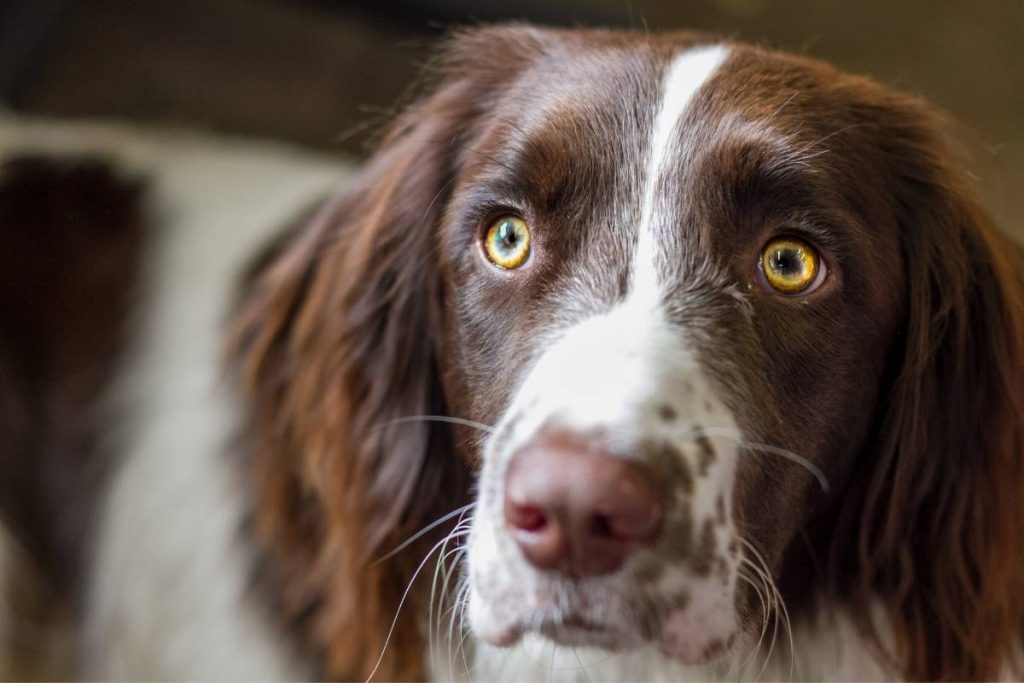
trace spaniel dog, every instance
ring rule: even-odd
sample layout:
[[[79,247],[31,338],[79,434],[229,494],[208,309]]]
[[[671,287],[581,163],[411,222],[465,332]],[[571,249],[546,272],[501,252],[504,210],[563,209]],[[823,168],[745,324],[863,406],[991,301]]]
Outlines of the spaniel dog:
[[[151,246],[138,305],[143,323],[115,382],[120,428],[99,441],[115,454],[84,548],[79,628],[83,671],[100,677],[589,680],[852,678],[988,679],[1024,674],[1024,257],[980,209],[931,107],[816,61],[691,33],[662,34],[504,26],[458,32],[432,65],[429,91],[398,117],[373,157],[343,189],[270,242],[243,272],[216,268],[217,231],[234,235],[232,212],[260,213],[262,193],[239,193],[235,172],[216,173],[206,183],[227,193],[202,230],[167,231]],[[248,253],[253,239],[237,238],[231,248]]]

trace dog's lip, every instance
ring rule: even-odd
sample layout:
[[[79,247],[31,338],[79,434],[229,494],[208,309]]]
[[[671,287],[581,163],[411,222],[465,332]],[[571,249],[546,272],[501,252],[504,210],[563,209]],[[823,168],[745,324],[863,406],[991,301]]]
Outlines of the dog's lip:
[[[559,619],[552,619],[546,620],[541,623],[541,628],[551,626],[589,632],[606,632],[614,629],[606,625],[579,615],[571,614],[566,617]]]
[[[610,651],[630,650],[648,644],[655,645],[663,656],[690,665],[704,664],[709,657],[706,646],[694,651],[692,644],[675,642],[661,628],[654,634],[641,634],[623,625],[608,623],[588,618],[577,613],[571,613],[564,615],[557,615],[531,622],[527,618],[508,625],[484,639],[492,645],[503,648],[514,646],[528,633],[535,633],[561,646],[582,647],[593,647]],[[734,637],[729,637],[722,650],[729,649],[734,641]],[[710,656],[720,656],[723,651],[716,651]]]
[[[608,647],[617,647],[621,642],[621,627],[595,620],[575,613],[543,620],[531,629],[551,640],[563,645]]]
[[[555,615],[538,620],[525,616],[478,635],[491,644],[500,647],[508,647],[517,643],[526,634],[532,632],[539,634],[557,643],[565,645],[609,647],[620,641],[621,628],[573,612],[567,614]]]

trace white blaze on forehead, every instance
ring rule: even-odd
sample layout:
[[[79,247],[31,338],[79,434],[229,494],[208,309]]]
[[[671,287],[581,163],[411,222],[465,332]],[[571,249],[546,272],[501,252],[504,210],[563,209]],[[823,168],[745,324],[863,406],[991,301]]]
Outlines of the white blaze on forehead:
[[[625,441],[643,436],[649,427],[639,416],[645,413],[643,407],[655,401],[668,401],[691,419],[710,418],[697,399],[709,392],[689,348],[681,342],[679,331],[668,324],[658,305],[661,300],[655,262],[656,245],[663,241],[656,236],[671,220],[672,203],[655,200],[660,179],[683,163],[682,136],[679,123],[699,90],[709,80],[728,55],[727,47],[709,46],[681,52],[667,64],[661,78],[645,166],[637,249],[634,255],[627,298],[605,312],[577,322],[556,333],[518,391],[510,414],[522,410],[524,419],[518,421],[515,432],[521,442],[530,438],[554,415],[562,427],[584,431],[596,425],[617,425],[617,432]],[[682,395],[680,378],[686,378],[694,390]]]
[[[728,55],[728,48],[718,45],[694,49],[677,55],[670,64],[662,82],[660,104],[650,143],[641,213],[639,238],[632,271],[631,293],[635,298],[657,301],[658,287],[655,263],[655,192],[659,178],[671,168],[671,162],[679,157],[672,153],[678,150],[679,136],[677,132],[677,124],[700,87],[713,75]]]

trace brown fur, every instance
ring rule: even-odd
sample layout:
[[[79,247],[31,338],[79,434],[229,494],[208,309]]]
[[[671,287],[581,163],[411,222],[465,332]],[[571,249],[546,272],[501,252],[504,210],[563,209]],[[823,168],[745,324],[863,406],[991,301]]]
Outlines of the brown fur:
[[[358,679],[373,671],[401,597],[425,548],[421,543],[379,566],[374,561],[425,524],[460,504],[469,484],[463,464],[455,458],[448,430],[420,423],[391,425],[391,420],[412,415],[447,413],[438,388],[437,327],[441,314],[441,282],[430,262],[432,230],[445,199],[433,196],[445,183],[452,160],[439,152],[468,123],[475,96],[462,82],[446,87],[402,118],[359,183],[324,210],[308,230],[296,236],[251,286],[234,327],[233,353],[238,357],[241,382],[254,408],[251,449],[257,536],[270,552],[285,616],[303,629],[322,659],[327,676]],[[421,678],[423,673],[414,597],[399,619],[378,674],[383,679]]]
[[[873,635],[870,606],[878,597],[896,635],[893,651],[881,635],[877,645],[903,676],[934,679],[993,678],[1021,644],[1024,625],[1024,476],[1024,266],[1019,249],[997,235],[964,188],[937,123],[924,105],[811,62],[749,50],[738,63],[735,96],[752,100],[756,89],[777,95],[758,104],[770,111],[783,109],[787,86],[818,93],[785,112],[800,133],[803,121],[834,131],[853,122],[858,133],[833,139],[837,150],[819,178],[843,180],[822,188],[837,207],[857,206],[847,224],[877,223],[880,245],[897,245],[875,279],[846,272],[847,298],[802,319],[776,301],[763,304],[760,335],[790,355],[770,357],[770,370],[800,389],[814,328],[844,305],[861,306],[878,319],[832,327],[837,349],[851,338],[877,344],[879,383],[864,388],[857,384],[862,368],[841,366],[828,396],[807,395],[786,414],[794,432],[850,394],[861,390],[865,408],[820,433],[833,495],[811,497],[807,481],[788,482],[747,513],[771,526],[760,538],[784,576],[811,537],[813,562],[831,562],[831,572],[815,588],[849,603]],[[429,522],[468,501],[474,436],[442,425],[393,421],[423,413],[493,418],[507,394],[510,372],[483,389],[458,366],[474,353],[453,321],[456,281],[442,259],[439,226],[471,159],[477,176],[503,163],[479,139],[500,147],[492,128],[515,124],[493,113],[506,87],[529,60],[551,59],[580,45],[649,44],[658,51],[696,39],[596,32],[544,32],[524,27],[471,31],[450,43],[435,89],[400,118],[356,184],[280,245],[248,282],[233,327],[230,355],[251,414],[242,439],[254,496],[253,525],[284,615],[303,635],[329,677],[362,678],[373,672],[395,615],[399,618],[377,676],[382,679],[417,678],[425,673],[416,615],[423,610],[416,590],[399,613],[399,601],[436,534],[379,565],[374,560]],[[579,167],[558,162],[567,156],[555,129],[523,148],[537,159],[527,193],[552,212],[566,204],[566,195],[599,196]],[[709,182],[739,174],[752,155],[714,148],[706,155]],[[534,296],[552,295],[554,276],[532,283]],[[844,103],[849,120],[833,119],[828,98]],[[761,60],[776,60],[774,76],[758,80]],[[569,259],[575,247],[549,243],[549,252]],[[836,434],[864,440],[864,445],[824,442]],[[755,419],[778,426],[779,416],[765,413]],[[714,116],[727,95],[705,104]],[[764,365],[751,362],[748,372],[763,378]],[[606,283],[612,295],[622,289],[622,278]],[[522,328],[507,336],[524,347]],[[548,196],[572,180],[571,192]],[[717,203],[719,218],[735,207]],[[860,246],[877,243],[859,233]],[[737,352],[734,361],[759,360]],[[478,292],[478,299],[509,294]],[[735,238],[726,231],[707,240]]]
[[[138,271],[145,223],[142,186],[138,181],[121,178],[104,161],[91,158],[53,158],[26,156],[7,159],[0,169],[0,429],[6,436],[0,444],[0,511],[16,536],[48,576],[64,587],[79,573],[83,541],[103,466],[94,450],[100,418],[96,401],[112,376],[127,334],[128,312]]]
[[[129,311],[137,276],[146,224],[143,187],[137,180],[122,178],[100,158],[56,157],[32,156],[9,157],[0,168],[0,524],[10,530],[17,544],[5,549],[12,564],[10,585],[0,586],[0,606],[13,640],[0,645],[0,660],[7,654],[7,676],[36,679],[69,678],[73,669],[73,616],[80,605],[83,573],[95,506],[99,499],[106,462],[97,445],[103,423],[98,401],[113,375],[127,335]]]
[[[1019,494],[1024,481],[1024,258],[1019,247],[997,233],[963,184],[963,178],[940,135],[944,127],[918,101],[894,100],[899,117],[888,131],[893,179],[900,189],[900,225],[907,284],[907,314],[891,367],[892,382],[882,403],[876,442],[858,464],[832,548],[832,559],[852,577],[850,600],[868,625],[870,595],[881,595],[897,639],[890,658],[909,679],[990,680],[999,677],[1005,661],[1018,661],[1024,633],[1024,497]]]

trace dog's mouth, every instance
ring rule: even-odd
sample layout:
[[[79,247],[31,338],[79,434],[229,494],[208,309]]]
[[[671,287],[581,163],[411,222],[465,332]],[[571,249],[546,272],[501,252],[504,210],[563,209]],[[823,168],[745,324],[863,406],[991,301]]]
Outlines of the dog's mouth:
[[[527,634],[534,633],[560,645],[578,647],[593,647],[611,650],[619,650],[639,643],[635,634],[621,624],[614,624],[575,612],[546,614],[540,618],[525,614],[494,628],[477,629],[479,636],[490,644],[502,647],[509,647],[516,644]]]
[[[624,646],[623,628],[618,627],[576,614],[571,613],[563,617],[542,620],[534,630],[546,638],[560,645],[573,646],[587,646],[600,647],[606,649],[618,649]]]
[[[473,591],[470,598],[470,620],[477,638],[499,647],[512,647],[531,633],[562,646],[597,648],[612,651],[623,651],[654,645],[664,656],[688,664],[701,664],[715,659],[732,645],[738,626],[731,590],[723,593],[704,586],[683,600],[652,601],[650,595],[643,599],[593,600],[595,596],[559,594],[560,599],[533,591],[492,602]]]
[[[597,603],[570,587],[563,586],[561,591],[552,586],[543,587],[537,586],[520,594],[502,590],[500,596],[483,597],[475,589],[471,591],[469,603],[470,622],[477,637],[495,646],[508,647],[515,645],[525,636],[532,633],[561,645],[598,647],[608,649],[619,649],[628,644],[639,642],[637,629],[627,628],[631,620],[622,610],[612,609],[607,605]]]
[[[731,652],[741,630],[745,628],[736,605],[738,597],[733,588],[714,580],[694,583],[684,591],[656,596],[650,592],[586,591],[564,590],[551,593],[537,586],[524,590],[501,590],[485,598],[472,586],[469,603],[470,624],[476,637],[491,645],[504,648],[516,646],[525,638],[536,636],[560,646],[575,648],[592,648],[613,652],[626,652],[652,649],[668,659],[686,665],[703,665],[716,661]]]

